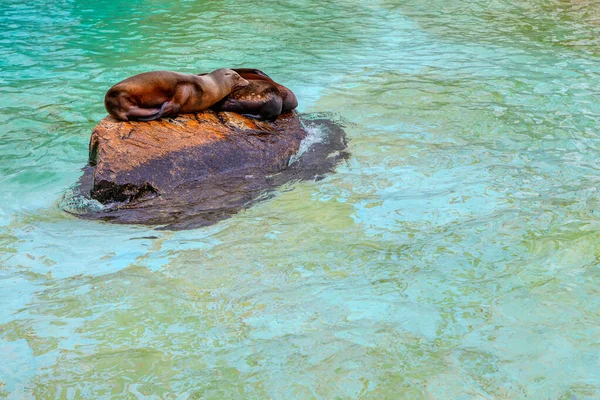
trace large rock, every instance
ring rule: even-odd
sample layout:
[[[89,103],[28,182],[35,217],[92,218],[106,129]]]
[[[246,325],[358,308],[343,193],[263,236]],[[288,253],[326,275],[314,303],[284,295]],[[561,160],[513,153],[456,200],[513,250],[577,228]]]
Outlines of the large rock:
[[[344,132],[326,119],[313,119],[304,123],[315,126],[320,133],[320,140],[316,140],[290,163],[291,158],[300,150],[302,140],[307,137],[307,131],[295,112],[284,113],[274,122],[255,121],[234,113],[217,113],[207,111],[199,114],[183,115],[173,119],[145,122],[122,122],[109,117],[104,118],[94,129],[90,142],[90,161],[80,182],[80,193],[105,205],[102,209],[94,211],[86,210],[80,216],[123,223],[162,224],[171,229],[179,229],[207,225],[218,221],[236,212],[275,187],[290,180],[313,179],[331,171],[340,160],[346,157]]]

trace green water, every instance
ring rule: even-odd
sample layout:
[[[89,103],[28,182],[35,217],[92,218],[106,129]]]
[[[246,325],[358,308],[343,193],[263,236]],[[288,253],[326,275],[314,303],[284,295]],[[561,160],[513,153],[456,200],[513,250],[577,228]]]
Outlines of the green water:
[[[600,399],[600,162],[600,3],[593,0],[272,1],[165,1],[3,0],[0,4],[0,310],[0,397],[19,399],[141,398],[146,399],[334,399]],[[271,198],[213,227],[176,233],[78,220],[61,210],[61,199],[81,174],[91,129],[105,114],[102,99],[109,86],[128,76],[157,68],[196,73],[227,66],[260,68],[296,92],[302,112],[333,112],[345,126],[353,157],[325,180],[288,185]]]

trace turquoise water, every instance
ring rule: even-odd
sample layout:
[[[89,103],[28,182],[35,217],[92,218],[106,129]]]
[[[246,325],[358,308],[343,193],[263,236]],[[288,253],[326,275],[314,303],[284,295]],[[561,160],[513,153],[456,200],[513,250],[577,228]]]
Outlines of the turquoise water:
[[[539,399],[600,399],[600,163],[600,3],[582,0],[279,1],[266,3],[254,1],[2,1],[0,10],[0,260],[0,396],[15,399],[143,398],[152,399],[238,398]],[[61,199],[82,173],[91,129],[105,114],[102,102],[105,91],[118,80],[147,70],[166,69],[195,73],[226,66],[260,68],[296,92],[302,112],[334,112],[350,138],[351,159],[322,181],[297,183],[281,189],[276,196],[210,228],[172,232],[78,220],[61,210]]]

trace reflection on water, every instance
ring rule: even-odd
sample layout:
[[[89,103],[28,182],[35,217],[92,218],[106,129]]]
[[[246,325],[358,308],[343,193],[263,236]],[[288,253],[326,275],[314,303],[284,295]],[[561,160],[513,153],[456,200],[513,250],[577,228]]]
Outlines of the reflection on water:
[[[597,194],[600,111],[600,6],[594,1],[557,0],[316,2],[204,2],[6,1],[0,7],[0,178],[4,200],[0,206],[0,348],[0,397],[23,398],[358,398],[594,399],[600,397],[599,318],[600,201]],[[86,164],[89,133],[104,113],[102,99],[106,88],[127,76],[154,68],[196,72],[225,66],[249,66],[263,69],[297,93],[301,111],[337,113],[345,123],[352,157],[324,180],[281,187],[274,197],[210,228],[173,233],[76,220],[56,206]]]

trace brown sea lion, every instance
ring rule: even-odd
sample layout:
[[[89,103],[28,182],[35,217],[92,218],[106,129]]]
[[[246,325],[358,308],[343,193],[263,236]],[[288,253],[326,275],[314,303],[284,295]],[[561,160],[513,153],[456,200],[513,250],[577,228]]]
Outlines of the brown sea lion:
[[[280,93],[276,86],[267,81],[253,80],[249,80],[249,85],[245,87],[232,91],[229,95],[211,108],[216,111],[227,111],[239,113],[247,117],[263,120],[274,121],[282,112],[282,107],[283,101]]]
[[[249,117],[264,120],[275,120],[281,113],[292,110],[298,106],[297,99],[293,92],[284,86],[279,84],[271,79],[268,75],[258,69],[240,68],[241,69],[232,69],[251,83],[247,86],[233,91],[225,98],[212,107],[215,111],[230,111],[239,113]]]
[[[184,113],[193,113],[202,111],[207,109],[228,95],[231,91],[249,85],[248,81],[232,70],[223,68],[201,76],[184,74],[168,71],[156,71],[139,74],[126,79],[110,88],[105,97],[105,106],[110,115],[121,121],[137,120],[142,121],[148,121]]]

